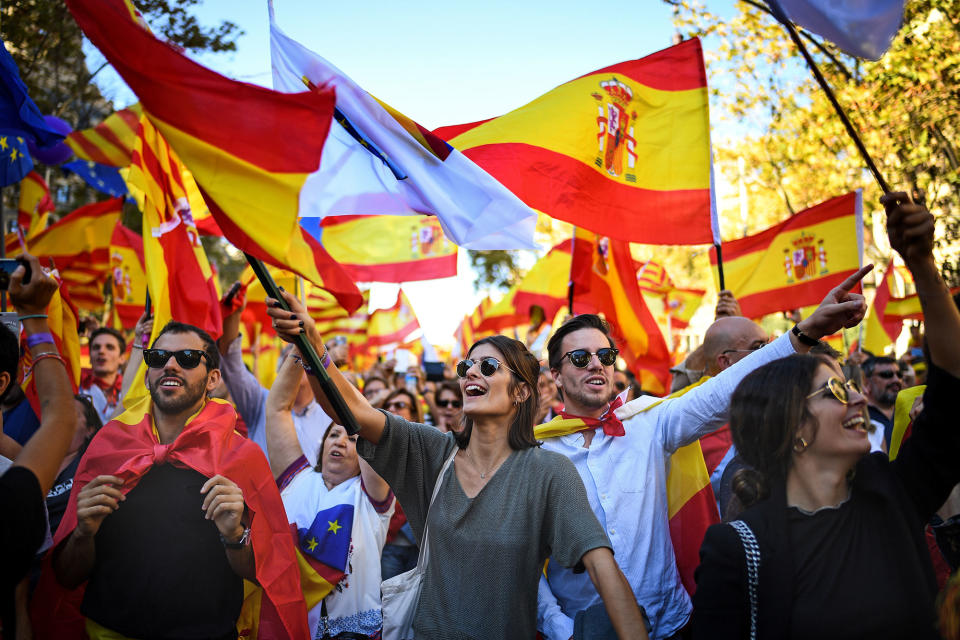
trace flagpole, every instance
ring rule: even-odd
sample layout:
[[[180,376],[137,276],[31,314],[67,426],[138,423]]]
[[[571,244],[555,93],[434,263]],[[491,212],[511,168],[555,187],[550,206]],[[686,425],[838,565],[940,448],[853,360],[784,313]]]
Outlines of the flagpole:
[[[717,261],[717,265],[719,281],[719,291],[726,289],[725,284],[725,280],[723,268],[722,251],[721,244],[717,242],[714,246],[716,251]]]
[[[867,165],[881,189],[885,194],[891,191],[889,186],[877,167],[862,141],[859,134],[850,121],[837,99],[832,89],[823,76],[818,66],[803,43],[798,32],[792,22],[782,11],[777,2],[768,0],[771,13],[787,30],[790,37],[801,53],[819,84],[826,94],[834,109],[841,120],[863,159]]]
[[[573,227],[573,230],[571,240],[571,265],[568,282],[568,307],[570,317],[574,316],[574,292],[573,269],[573,259],[575,255],[576,233],[576,227]]]
[[[310,368],[312,373],[316,378],[324,394],[334,409],[335,417],[339,417],[339,422],[350,435],[358,433],[359,427],[353,414],[323,366],[316,351],[305,335],[301,333],[295,337],[294,342],[300,352],[303,359]],[[281,295],[278,287],[262,261],[247,253],[243,253],[268,296],[278,300],[279,308],[290,311],[289,306]]]

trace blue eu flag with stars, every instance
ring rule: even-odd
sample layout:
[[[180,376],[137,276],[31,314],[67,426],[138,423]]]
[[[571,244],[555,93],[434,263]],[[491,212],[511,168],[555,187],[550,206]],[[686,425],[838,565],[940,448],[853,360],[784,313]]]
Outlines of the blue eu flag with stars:
[[[350,504],[341,504],[318,512],[309,529],[298,528],[300,548],[303,553],[322,563],[346,573],[354,513],[354,507]]]

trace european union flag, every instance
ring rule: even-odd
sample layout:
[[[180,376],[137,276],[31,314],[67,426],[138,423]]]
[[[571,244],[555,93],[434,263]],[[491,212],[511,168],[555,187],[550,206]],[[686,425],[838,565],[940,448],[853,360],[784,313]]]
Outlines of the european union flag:
[[[354,513],[354,507],[350,504],[341,504],[318,512],[311,526],[307,529],[298,529],[300,548],[303,553],[322,563],[346,573]]]
[[[62,165],[61,169],[72,171],[95,189],[114,197],[123,197],[127,195],[127,187],[117,168],[108,166],[85,160],[76,160]]]
[[[5,129],[11,129],[19,132],[23,138],[33,138],[39,148],[46,148],[59,142],[65,137],[47,125],[40,110],[29,96],[25,85],[21,79],[16,63],[0,41],[0,119]]]
[[[26,142],[22,134],[16,131],[0,130],[0,187],[9,185],[20,181],[33,167],[33,162],[28,150]]]

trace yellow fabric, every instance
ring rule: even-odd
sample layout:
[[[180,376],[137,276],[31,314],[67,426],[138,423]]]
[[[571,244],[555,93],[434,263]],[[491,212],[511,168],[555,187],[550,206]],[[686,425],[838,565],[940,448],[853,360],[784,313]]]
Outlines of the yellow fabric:
[[[907,428],[910,424],[910,419],[909,414],[914,402],[916,398],[922,396],[926,388],[926,385],[919,385],[899,391],[895,402],[894,425],[891,437],[891,441],[888,448],[889,452],[889,458],[892,460],[896,458],[899,452]]]
[[[322,244],[334,260],[341,264],[376,265],[409,262],[415,260],[456,255],[457,247],[444,236],[439,220],[432,216],[411,215],[407,216],[384,215],[363,217],[327,227],[323,227],[321,240]]]

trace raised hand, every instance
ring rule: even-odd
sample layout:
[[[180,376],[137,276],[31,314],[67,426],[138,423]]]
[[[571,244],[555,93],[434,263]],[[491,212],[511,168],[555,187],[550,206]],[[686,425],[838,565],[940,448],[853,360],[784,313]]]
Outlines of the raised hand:
[[[293,342],[297,335],[306,334],[309,340],[319,349],[318,345],[323,345],[323,341],[316,330],[315,323],[297,297],[286,291],[281,290],[281,294],[289,307],[289,311],[281,309],[277,300],[271,297],[266,298],[267,313],[273,320],[272,325],[278,336],[288,342]]]
[[[932,259],[934,231],[934,217],[924,205],[912,202],[905,192],[896,192],[883,195],[880,200],[887,212],[887,231],[890,244],[902,257],[908,265],[918,260]]]
[[[718,293],[718,300],[715,313],[715,318],[742,316],[740,305],[730,290],[724,289]]]
[[[8,293],[14,306],[21,315],[44,314],[53,295],[58,289],[58,284],[55,279],[46,274],[36,257],[26,253],[17,257],[30,265],[31,275],[30,280],[27,284],[23,284],[23,280],[26,274],[26,269],[21,265],[11,274]]]
[[[206,519],[213,520],[222,536],[231,541],[238,539],[243,535],[244,528],[242,521],[245,508],[242,491],[238,485],[221,475],[215,475],[206,481],[201,489],[201,494],[205,495],[202,506]]]
[[[121,478],[110,475],[101,475],[85,485],[78,495],[77,506],[77,525],[74,534],[83,537],[90,537],[95,536],[106,517],[118,509],[120,503],[126,498],[119,488],[124,483]]]
[[[866,312],[866,303],[863,295],[851,292],[867,273],[873,270],[873,264],[861,268],[828,293],[814,313],[802,321],[798,325],[801,331],[812,338],[819,339],[842,329],[855,326],[862,320]]]

